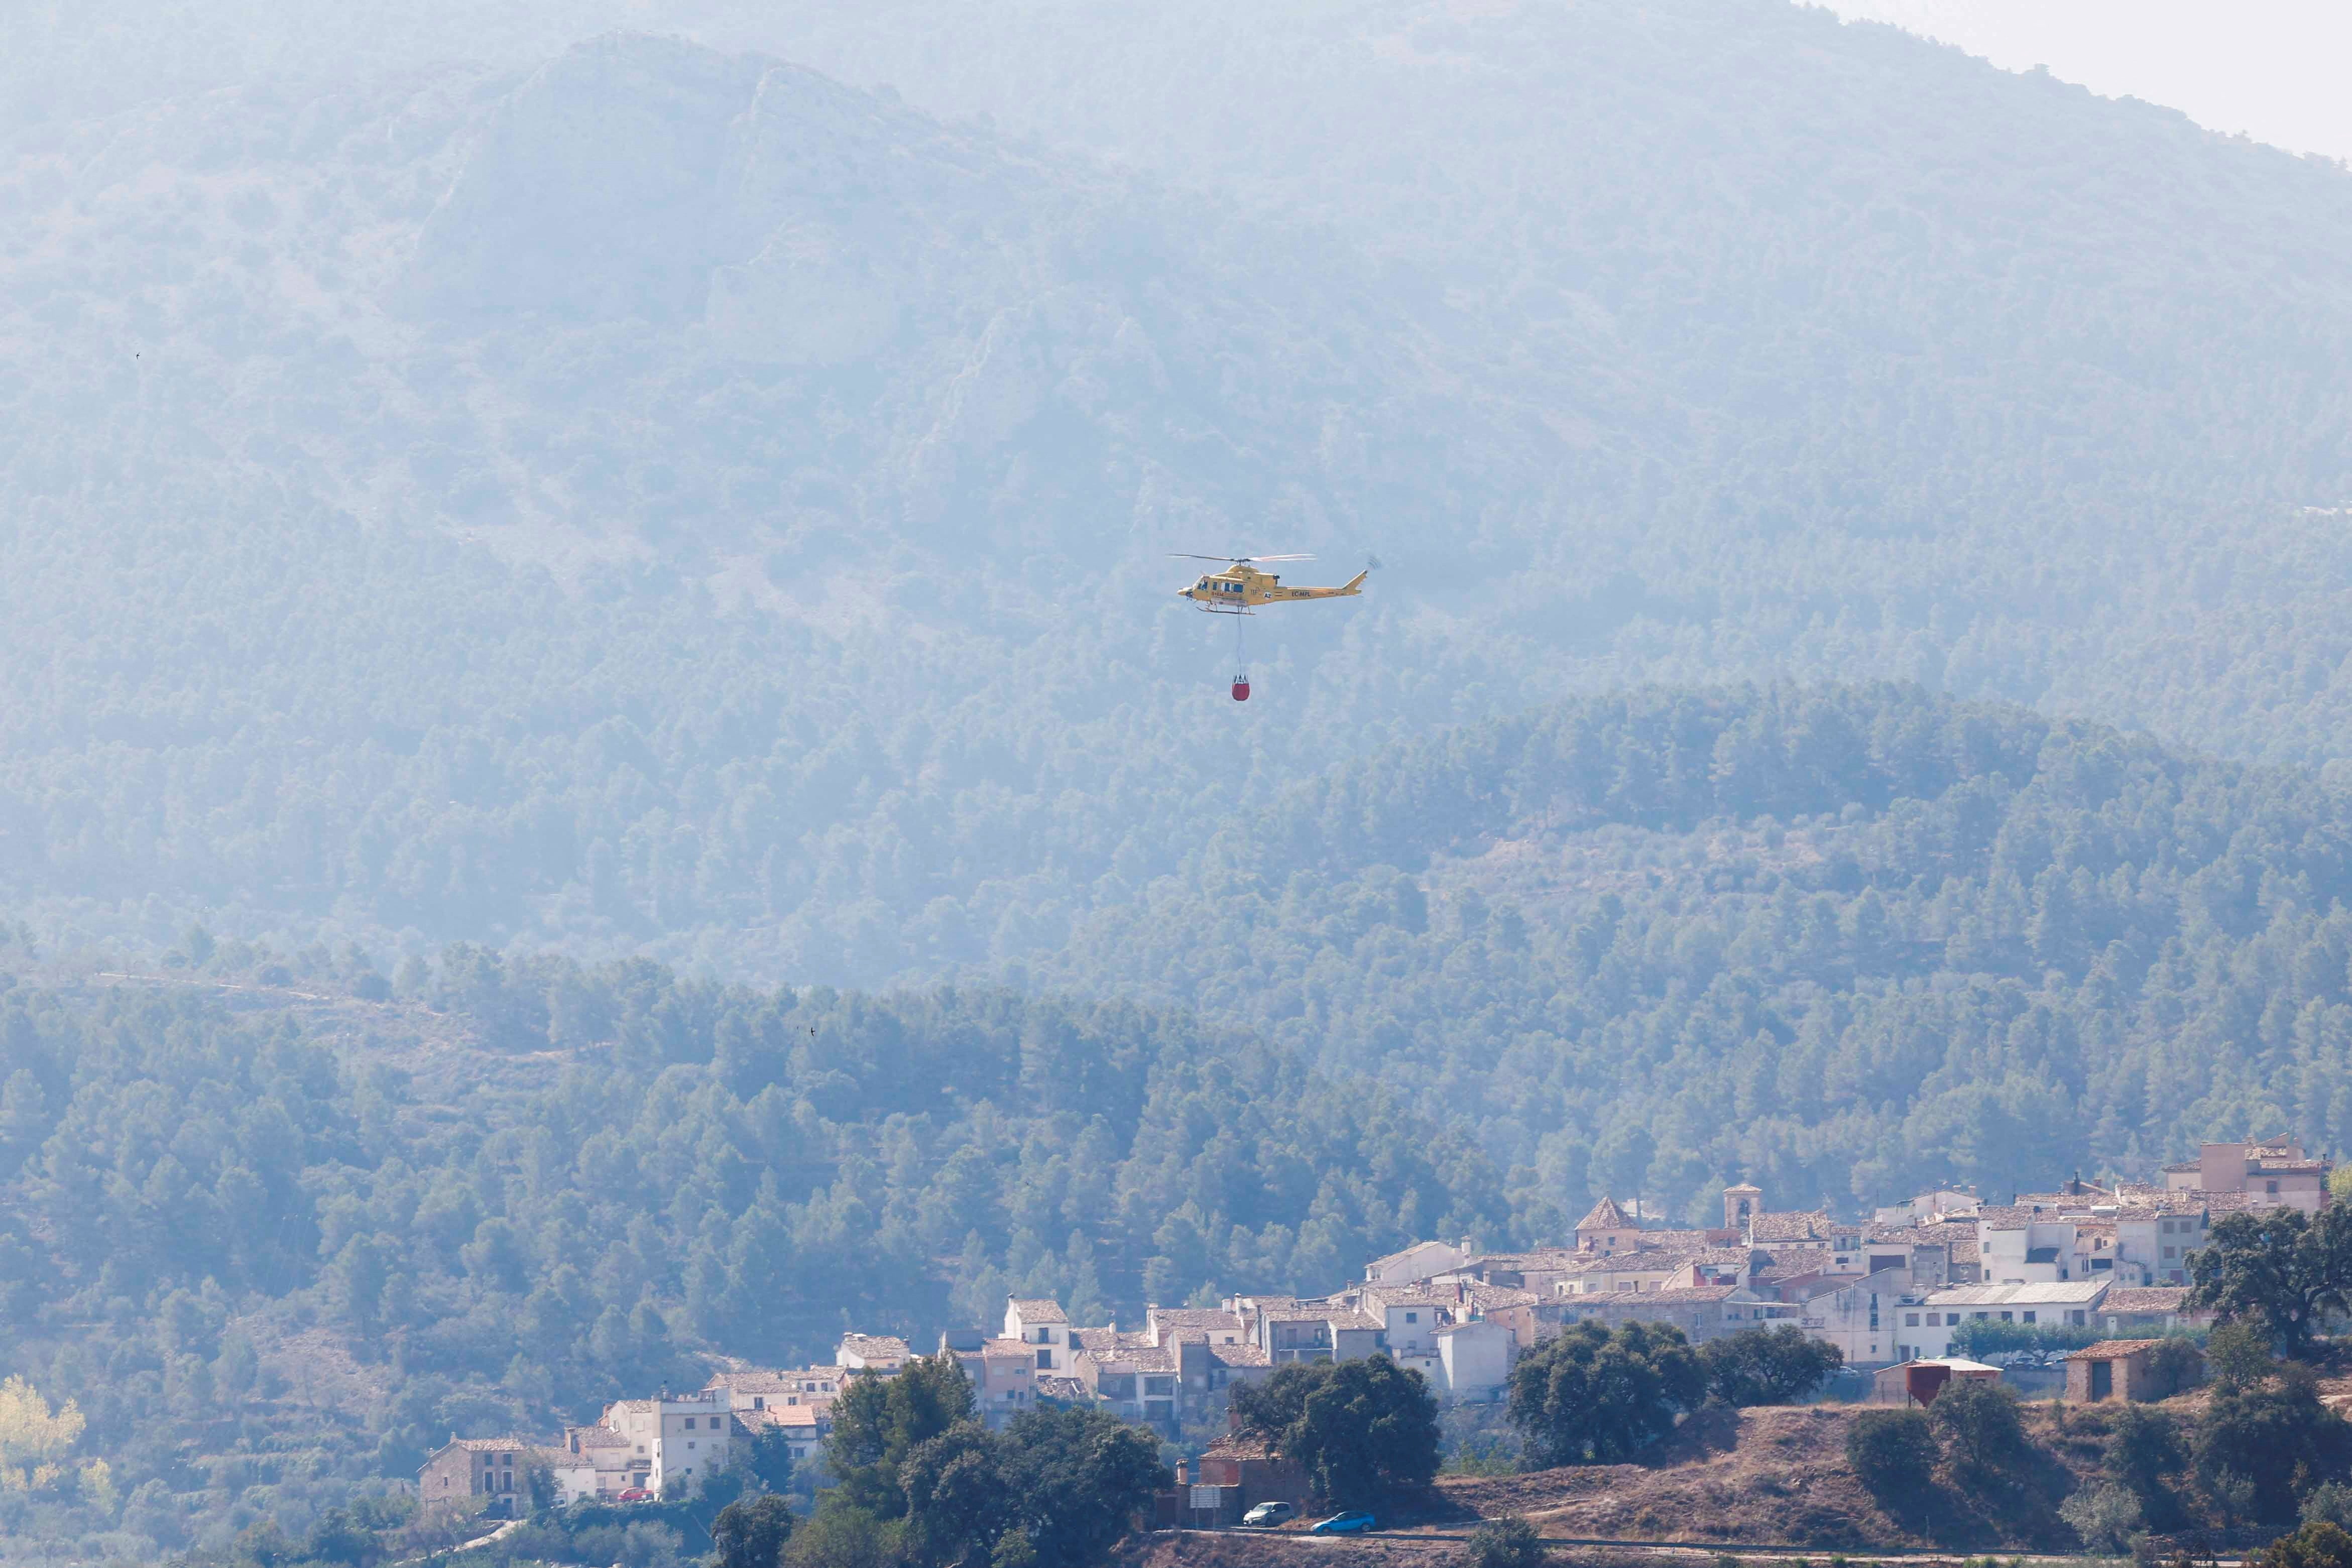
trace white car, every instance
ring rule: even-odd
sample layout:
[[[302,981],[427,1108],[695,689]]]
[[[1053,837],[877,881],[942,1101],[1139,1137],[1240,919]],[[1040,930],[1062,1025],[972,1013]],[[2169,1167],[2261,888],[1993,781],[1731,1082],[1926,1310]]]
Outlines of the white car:
[[[1272,1527],[1286,1521],[1295,1516],[1297,1511],[1290,1502],[1276,1500],[1269,1500],[1256,1505],[1248,1511],[1241,1521],[1244,1526],[1260,1527]]]

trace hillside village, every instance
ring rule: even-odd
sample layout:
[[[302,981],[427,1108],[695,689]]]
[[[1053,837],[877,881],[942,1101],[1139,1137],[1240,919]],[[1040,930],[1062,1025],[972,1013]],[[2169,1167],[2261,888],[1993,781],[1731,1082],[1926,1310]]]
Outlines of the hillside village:
[[[1497,1402],[1517,1356],[1573,1323],[1667,1322],[1698,1344],[1752,1327],[1790,1325],[1837,1348],[1848,1367],[1868,1372],[1947,1359],[1954,1334],[1971,1319],[2086,1332],[2125,1343],[2210,1322],[2187,1306],[2189,1260],[2218,1217],[2284,1206],[2314,1215],[2328,1204],[2330,1166],[2289,1139],[2205,1144],[2197,1159],[2166,1166],[2158,1181],[2102,1186],[2079,1180],[1994,1205],[1968,1189],[1936,1189],[1855,1221],[1821,1210],[1776,1210],[1751,1183],[1724,1188],[1720,1226],[1681,1229],[1641,1224],[1634,1206],[1603,1197],[1579,1222],[1569,1245],[1522,1251],[1484,1251],[1469,1241],[1428,1240],[1365,1263],[1361,1279],[1322,1297],[1229,1295],[1216,1308],[1148,1306],[1140,1327],[1073,1325],[1055,1300],[1010,1298],[995,1331],[949,1331],[936,1347],[965,1368],[981,1417],[992,1430],[1038,1406],[1092,1406],[1171,1437],[1218,1413],[1234,1384],[1264,1379],[1283,1364],[1384,1355],[1418,1372],[1444,1404]],[[719,1371],[700,1388],[617,1401],[551,1443],[517,1437],[453,1438],[428,1459],[419,1478],[423,1501],[511,1512],[542,1469],[559,1502],[676,1496],[728,1466],[756,1434],[782,1433],[796,1464],[818,1456],[835,1403],[855,1376],[893,1377],[918,1351],[901,1336],[845,1333],[830,1365]]]

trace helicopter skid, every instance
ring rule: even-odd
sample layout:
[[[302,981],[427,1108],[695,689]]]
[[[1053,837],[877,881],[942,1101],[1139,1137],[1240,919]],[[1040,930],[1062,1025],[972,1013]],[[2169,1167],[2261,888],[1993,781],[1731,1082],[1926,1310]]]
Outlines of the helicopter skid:
[[[1227,607],[1210,604],[1196,603],[1196,609],[1202,612],[1219,615],[1254,616],[1254,609],[1247,607]]]

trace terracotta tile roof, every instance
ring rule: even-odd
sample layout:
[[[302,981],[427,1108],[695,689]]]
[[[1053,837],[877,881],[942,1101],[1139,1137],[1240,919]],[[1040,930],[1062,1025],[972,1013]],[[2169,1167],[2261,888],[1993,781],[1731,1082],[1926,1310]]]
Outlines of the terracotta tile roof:
[[[1825,1248],[1783,1249],[1770,1254],[1770,1260],[1757,1271],[1758,1278],[1766,1280],[1783,1279],[1835,1267],[1834,1255]]]
[[[854,1354],[868,1359],[907,1358],[909,1353],[907,1342],[898,1336],[853,1334],[845,1334],[840,1342],[840,1351],[845,1354]]]
[[[1784,1242],[1811,1239],[1826,1239],[1835,1227],[1826,1210],[1769,1212],[1758,1214],[1751,1219],[1749,1233],[1756,1242]],[[1857,1235],[1861,1227],[1845,1228]]]
[[[1890,1227],[1866,1227],[1862,1233],[1863,1246],[1907,1245],[1948,1246],[1966,1228],[1962,1226],[1938,1223]]]
[[[1091,1396],[1084,1383],[1077,1378],[1058,1375],[1042,1375],[1034,1380],[1034,1394],[1041,1399],[1051,1398],[1071,1403],[1086,1403]]]
[[[575,1441],[583,1451],[593,1448],[628,1448],[632,1446],[630,1438],[600,1425],[572,1428],[566,1431],[567,1445]]]
[[[1575,1227],[1578,1231],[1590,1230],[1630,1229],[1633,1228],[1633,1223],[1612,1197],[1604,1195]]]
[[[1382,1286],[1368,1284],[1360,1287],[1360,1300],[1390,1306],[1453,1306],[1461,1299],[1453,1288],[1433,1288],[1422,1285],[1402,1286]]]
[[[2115,1359],[2140,1353],[2162,1344],[2165,1341],[2156,1338],[2142,1338],[2101,1341],[2071,1353],[2064,1358],[2068,1361],[2092,1361]]]
[[[815,1427],[827,1422],[830,1414],[826,1408],[814,1406],[770,1406],[761,1410],[739,1413],[739,1419],[764,1421],[768,1425],[784,1427]]]
[[[1150,1320],[1163,1330],[1182,1329],[1239,1332],[1244,1326],[1241,1315],[1218,1309],[1172,1309],[1153,1307],[1149,1310]],[[1367,1286],[1367,1290],[1379,1288]]]
[[[1474,1283],[1466,1287],[1469,1301],[1482,1311],[1495,1311],[1515,1306],[1533,1304],[1544,1299],[1535,1291],[1520,1288]]]
[[[455,1449],[472,1452],[487,1451],[520,1453],[540,1451],[544,1446],[516,1437],[503,1437],[489,1438],[457,1438],[445,1445],[440,1452]]]
[[[1270,1365],[1270,1358],[1265,1350],[1254,1344],[1213,1344],[1209,1349],[1213,1359],[1228,1367],[1257,1367]]]
[[[1712,1239],[1715,1233],[1695,1228],[1665,1228],[1641,1231],[1633,1242],[1638,1250],[1681,1250],[1699,1249],[1720,1244]]]
[[[1708,1247],[1685,1255],[1684,1261],[1712,1266],[1736,1266],[1744,1268],[1758,1260],[1758,1254],[1745,1245]]]
[[[1038,1323],[1066,1322],[1066,1319],[1059,1302],[1052,1299],[1014,1299],[1010,1300],[1010,1306],[1024,1322]]]
[[[2185,1310],[2189,1288],[2184,1286],[2166,1287],[2120,1287],[2111,1289],[2100,1304],[2099,1311],[2105,1313],[2134,1314],[2175,1313]]]
[[[998,1338],[986,1341],[981,1353],[984,1359],[992,1361],[999,1360],[1017,1361],[1034,1364],[1037,1348],[1018,1340]]]
[[[1536,1270],[1555,1270],[1572,1267],[1580,1260],[1600,1255],[1564,1248],[1549,1248],[1522,1252],[1507,1252],[1482,1254],[1465,1262],[1461,1271],[1492,1271],[1497,1269],[1521,1272]]]

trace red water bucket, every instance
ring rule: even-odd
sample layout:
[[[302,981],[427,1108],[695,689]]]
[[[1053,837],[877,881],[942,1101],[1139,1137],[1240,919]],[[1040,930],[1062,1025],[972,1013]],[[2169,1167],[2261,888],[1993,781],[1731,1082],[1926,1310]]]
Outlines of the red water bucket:
[[[1237,677],[1232,684],[1232,696],[1235,702],[1245,702],[1250,696],[1250,684],[1247,679]]]

